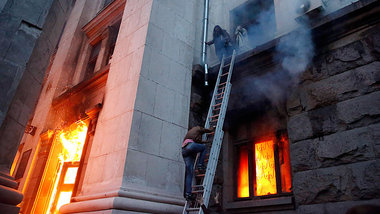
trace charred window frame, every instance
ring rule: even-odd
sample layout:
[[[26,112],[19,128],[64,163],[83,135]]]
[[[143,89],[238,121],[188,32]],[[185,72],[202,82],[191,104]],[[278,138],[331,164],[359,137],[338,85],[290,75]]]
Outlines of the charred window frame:
[[[91,46],[91,50],[89,59],[87,63],[85,78],[87,78],[92,75],[95,71],[95,68],[100,51],[101,47],[101,45],[102,41],[99,41],[92,45]]]
[[[288,137],[285,131],[278,131],[273,139],[274,143],[273,149],[276,187],[276,194],[257,195],[257,186],[256,171],[255,150],[254,148],[256,144],[266,141],[265,138],[261,139],[256,138],[249,140],[238,141],[234,143],[234,170],[233,168],[234,176],[234,198],[233,196],[234,201],[239,201],[259,199],[293,195],[292,194],[291,179],[291,175],[290,168],[283,167],[281,166],[287,165],[287,167],[290,167],[290,160],[288,152],[289,150],[289,145],[284,142],[288,142]],[[241,150],[244,149],[248,151],[248,177],[249,197],[239,197],[238,193],[239,189],[239,171],[241,156]]]
[[[121,22],[121,20],[119,20],[113,25],[109,27],[109,33],[110,31],[109,40],[109,47],[107,52],[108,52],[106,56],[106,64],[107,66],[110,62],[110,61],[112,58],[114,51],[116,43],[116,42],[120,28]]]

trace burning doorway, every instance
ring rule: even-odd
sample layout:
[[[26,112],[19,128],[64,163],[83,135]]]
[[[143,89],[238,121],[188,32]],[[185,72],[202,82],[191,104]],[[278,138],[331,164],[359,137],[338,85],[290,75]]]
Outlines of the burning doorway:
[[[78,171],[87,135],[89,120],[79,120],[63,130],[59,130],[55,131],[52,144],[36,197],[35,203],[33,204],[32,213],[58,213],[59,208],[63,205],[69,203],[76,183]]]

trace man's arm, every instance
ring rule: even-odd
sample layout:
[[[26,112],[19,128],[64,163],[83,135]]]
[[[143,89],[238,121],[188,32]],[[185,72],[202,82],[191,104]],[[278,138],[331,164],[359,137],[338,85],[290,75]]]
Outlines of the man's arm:
[[[207,44],[205,45],[210,45],[214,44],[214,39],[208,42],[204,42]]]

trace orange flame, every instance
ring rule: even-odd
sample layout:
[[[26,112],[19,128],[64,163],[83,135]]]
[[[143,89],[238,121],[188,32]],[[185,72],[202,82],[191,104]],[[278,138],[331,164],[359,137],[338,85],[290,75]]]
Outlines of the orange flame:
[[[80,161],[87,133],[88,128],[86,123],[82,121],[78,121],[72,124],[68,129],[62,131],[58,136],[58,140],[62,146],[62,150],[59,155],[58,159],[62,162],[78,162]],[[78,167],[69,167],[64,175],[63,183],[60,185],[68,185],[71,187],[66,187],[65,191],[61,191],[57,192],[58,188],[58,179],[56,181],[54,187],[54,192],[53,196],[56,195],[57,199],[51,200],[49,208],[46,213],[59,213],[59,209],[62,205],[70,203],[72,191],[75,181],[77,175]],[[54,200],[56,204],[54,210],[50,211],[50,206],[52,208]],[[62,173],[62,164],[58,172],[59,178]]]
[[[240,149],[238,171],[238,190],[237,194],[239,198],[249,197],[249,176],[248,157],[248,149],[245,147],[241,147]]]
[[[256,183],[256,195],[259,196],[273,194],[277,194],[276,183],[275,168],[273,140],[269,140],[271,141],[266,141],[254,144],[255,149]]]
[[[63,131],[62,132],[59,137],[60,137],[60,141],[62,144],[64,148],[62,154],[61,152],[62,157],[61,157],[64,162],[69,162],[80,161],[80,159],[82,152],[84,143],[86,138],[87,130],[88,129],[86,124],[82,121],[78,121],[70,126],[69,130]]]

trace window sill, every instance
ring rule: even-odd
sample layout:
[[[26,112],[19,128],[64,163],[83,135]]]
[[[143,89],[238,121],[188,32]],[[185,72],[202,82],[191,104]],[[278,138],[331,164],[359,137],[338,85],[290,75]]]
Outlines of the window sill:
[[[294,203],[293,196],[284,196],[280,197],[263,199],[257,199],[241,201],[231,202],[226,203],[225,208],[228,210],[233,211],[248,209],[252,211],[254,210],[261,211],[283,210],[295,209],[294,208]]]

